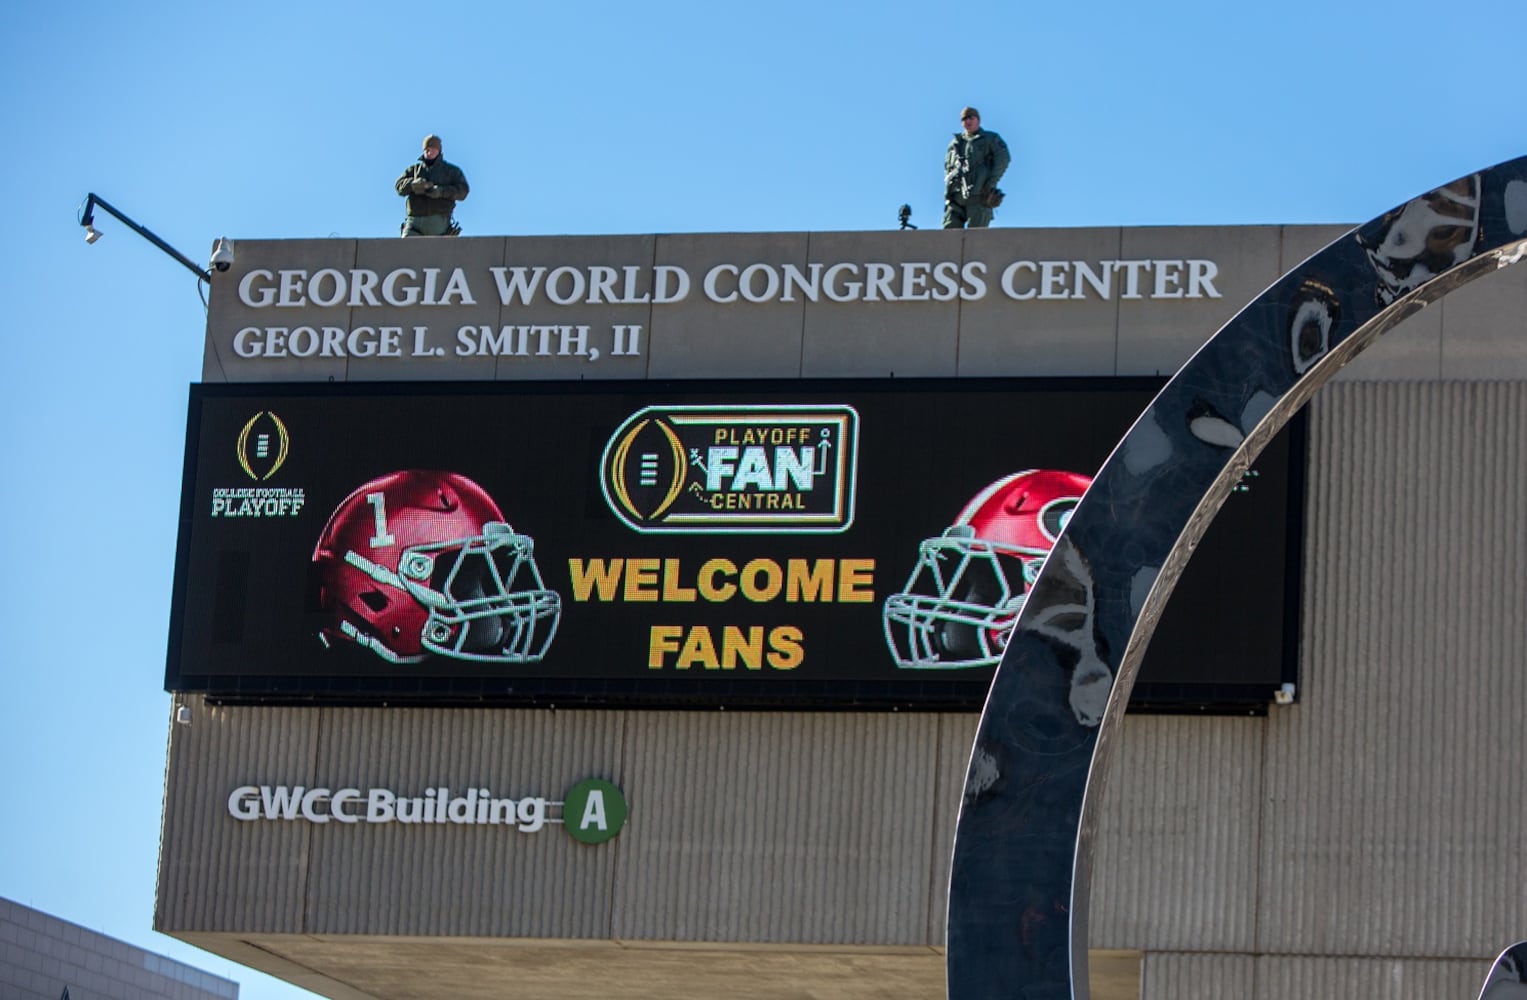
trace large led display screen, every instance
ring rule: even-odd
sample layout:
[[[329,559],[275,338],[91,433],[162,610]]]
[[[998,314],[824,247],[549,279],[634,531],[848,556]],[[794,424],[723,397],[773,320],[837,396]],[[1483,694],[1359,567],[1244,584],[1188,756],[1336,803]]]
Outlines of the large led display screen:
[[[1028,586],[1093,474],[1160,385],[1160,380],[881,380],[193,385],[166,687],[227,700],[277,702],[971,709],[978,709]],[[1294,425],[1270,445],[1227,501],[1177,587],[1145,659],[1133,701],[1138,709],[1256,711],[1295,678],[1296,604],[1303,459],[1302,425]]]

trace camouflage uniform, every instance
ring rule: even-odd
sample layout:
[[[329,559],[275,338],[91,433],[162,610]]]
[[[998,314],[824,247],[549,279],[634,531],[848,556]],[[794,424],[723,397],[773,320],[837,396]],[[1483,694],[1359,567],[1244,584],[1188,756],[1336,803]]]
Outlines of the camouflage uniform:
[[[401,229],[402,236],[433,236],[458,235],[460,230],[452,220],[455,203],[468,197],[469,187],[463,172],[438,154],[432,162],[421,154],[417,162],[409,166],[395,182],[395,189],[399,195],[407,197],[407,215]],[[429,136],[425,144],[439,146],[438,138]]]
[[[974,134],[956,133],[946,153],[945,172],[946,183],[944,228],[983,228],[990,225],[994,210],[983,203],[982,198],[996,188],[1012,159],[1007,146],[998,133],[979,128]]]

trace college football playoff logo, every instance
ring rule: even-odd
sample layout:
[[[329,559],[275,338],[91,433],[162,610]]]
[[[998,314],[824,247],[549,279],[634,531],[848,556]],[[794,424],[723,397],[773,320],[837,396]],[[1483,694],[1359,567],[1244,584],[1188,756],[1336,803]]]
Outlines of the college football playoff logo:
[[[243,427],[237,439],[236,452],[239,465],[250,478],[258,482],[269,480],[286,461],[290,447],[290,439],[287,429],[279,417],[272,411],[261,411],[252,417]]]

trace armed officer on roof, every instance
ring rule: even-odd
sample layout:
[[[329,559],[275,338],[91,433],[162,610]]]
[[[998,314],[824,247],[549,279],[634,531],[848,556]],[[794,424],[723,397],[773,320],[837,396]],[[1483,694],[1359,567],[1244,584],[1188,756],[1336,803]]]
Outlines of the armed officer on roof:
[[[945,165],[946,194],[943,228],[984,228],[990,225],[995,207],[1001,204],[1004,195],[996,186],[1010,164],[1011,157],[1006,143],[996,132],[982,129],[979,111],[967,105],[961,112],[962,132],[956,133],[947,150]]]
[[[405,170],[395,183],[397,194],[407,197],[407,215],[401,229],[401,236],[457,236],[461,230],[452,217],[455,204],[468,196],[469,186],[462,170],[443,159],[441,138],[432,134],[425,137],[420,158]]]

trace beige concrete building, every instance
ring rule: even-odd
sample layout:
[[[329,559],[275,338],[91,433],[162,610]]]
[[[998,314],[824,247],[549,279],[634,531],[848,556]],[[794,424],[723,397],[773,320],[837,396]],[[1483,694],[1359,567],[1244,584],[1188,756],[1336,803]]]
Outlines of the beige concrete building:
[[[0,995],[11,1000],[97,1000],[120,997],[143,998],[147,1000],[238,1000],[239,984],[9,900],[0,898]]]
[[[176,696],[186,722],[171,725],[156,929],[334,998],[475,997],[941,998],[948,852],[976,715],[968,713],[579,710],[232,704],[194,693]],[[1284,1000],[1472,996],[1498,950],[1527,935],[1527,808],[1523,799],[1527,578],[1527,274],[1513,268],[1462,288],[1385,336],[1310,402],[1297,700],[1253,716],[1147,715],[1128,719],[1102,811],[1092,904],[1094,998]],[[239,242],[234,267],[214,276],[203,380],[278,381],[1095,376],[1170,374],[1244,303],[1343,229],[1271,227]],[[592,776],[620,787],[631,809],[619,837],[597,845],[542,831],[512,836],[480,826],[239,820],[235,809],[264,786],[515,789],[551,797]],[[517,352],[506,327],[552,329]]]

